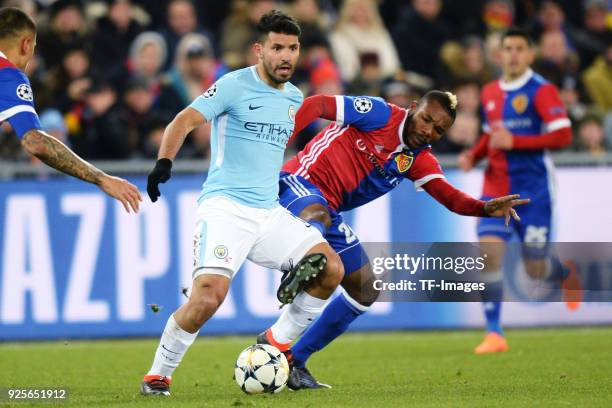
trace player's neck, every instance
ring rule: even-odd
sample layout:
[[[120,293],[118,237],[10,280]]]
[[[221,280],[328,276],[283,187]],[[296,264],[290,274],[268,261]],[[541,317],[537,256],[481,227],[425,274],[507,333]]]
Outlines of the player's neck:
[[[18,54],[9,48],[5,47],[3,47],[1,43],[0,46],[0,57],[6,59],[11,63],[16,66],[20,69],[23,70],[19,65],[17,62],[18,60],[17,55]]]
[[[519,73],[514,74],[510,73],[504,73],[503,76],[503,81],[507,83],[511,83],[515,81],[519,80],[526,76],[530,74],[531,70],[529,67],[523,71]]]
[[[258,75],[261,80],[269,86],[271,87],[279,90],[283,90],[285,85],[284,83],[280,83],[280,84],[275,82],[270,78],[265,69],[262,62],[259,62],[256,66],[256,70]]]

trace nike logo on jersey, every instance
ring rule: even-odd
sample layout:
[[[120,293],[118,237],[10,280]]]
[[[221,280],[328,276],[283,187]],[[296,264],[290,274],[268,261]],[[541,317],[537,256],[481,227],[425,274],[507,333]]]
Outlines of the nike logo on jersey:
[[[255,110],[260,108],[264,106],[255,106],[249,105],[249,110]]]

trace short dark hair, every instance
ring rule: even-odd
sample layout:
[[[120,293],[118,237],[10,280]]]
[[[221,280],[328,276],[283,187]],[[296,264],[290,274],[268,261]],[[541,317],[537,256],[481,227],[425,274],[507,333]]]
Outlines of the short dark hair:
[[[511,27],[505,31],[502,35],[501,40],[502,45],[503,44],[504,40],[509,37],[520,37],[524,39],[530,47],[533,45],[533,41],[528,32],[523,29],[519,27]]]
[[[426,93],[421,99],[421,103],[427,103],[425,102],[435,101],[446,111],[453,121],[455,120],[457,111],[457,105],[456,96],[450,92],[446,92],[437,90],[433,90]]]
[[[36,25],[32,18],[23,11],[14,7],[7,7],[5,8],[0,8],[0,40],[10,38],[16,38],[25,31],[28,31],[32,33],[36,33]]]
[[[271,32],[299,36],[301,35],[301,29],[297,21],[292,17],[278,10],[272,10],[262,16],[257,26],[257,29],[261,36],[265,36]]]

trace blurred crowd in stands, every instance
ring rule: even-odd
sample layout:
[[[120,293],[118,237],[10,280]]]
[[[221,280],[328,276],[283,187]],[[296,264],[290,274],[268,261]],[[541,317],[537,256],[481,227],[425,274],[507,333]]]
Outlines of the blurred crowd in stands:
[[[42,127],[88,159],[154,158],[166,123],[226,72],[258,62],[250,48],[257,35],[255,25],[261,15],[276,7],[296,17],[303,28],[301,60],[292,82],[301,88],[305,96],[316,94],[347,94],[380,96],[404,108],[432,88],[450,90],[459,96],[459,110],[455,124],[446,137],[433,148],[439,153],[456,153],[472,145],[480,137],[480,88],[487,82],[500,76],[499,56],[500,32],[514,24],[530,30],[538,53],[534,69],[557,86],[573,122],[574,142],[571,151],[586,151],[598,157],[612,147],[612,0],[295,0],[291,1],[249,0],[0,0],[0,5],[20,7],[36,19],[38,26],[37,54],[28,68]],[[205,125],[195,130],[178,156],[184,158],[206,158],[209,154],[210,127]],[[28,160],[7,123],[0,126],[0,160]],[[302,133],[292,148],[299,150],[322,124],[318,123]]]

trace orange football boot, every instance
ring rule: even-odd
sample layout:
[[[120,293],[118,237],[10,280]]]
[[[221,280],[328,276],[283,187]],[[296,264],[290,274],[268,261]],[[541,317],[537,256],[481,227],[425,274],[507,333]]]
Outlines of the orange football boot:
[[[583,299],[583,289],[578,274],[576,265],[572,260],[567,260],[562,263],[570,270],[569,275],[564,279],[561,285],[563,299],[568,309],[574,311],[578,309]]]
[[[473,351],[477,354],[487,354],[491,353],[504,352],[508,350],[509,348],[508,344],[505,338],[499,334],[494,332],[491,332],[486,335],[484,339]]]

